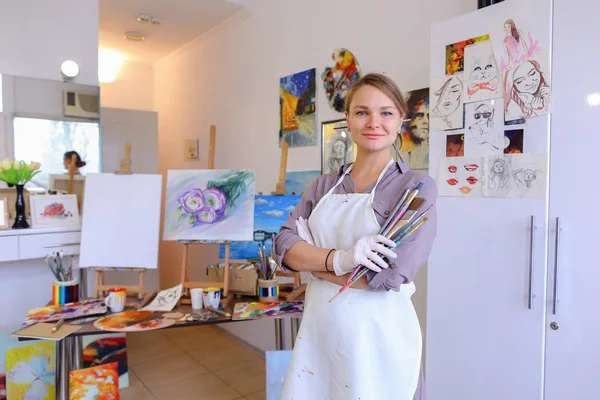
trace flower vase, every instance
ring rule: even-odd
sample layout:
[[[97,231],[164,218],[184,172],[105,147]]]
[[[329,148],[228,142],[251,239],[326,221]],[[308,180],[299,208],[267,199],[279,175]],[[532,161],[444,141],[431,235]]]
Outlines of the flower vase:
[[[16,203],[16,214],[15,221],[11,229],[22,229],[29,228],[30,226],[27,221],[25,214],[25,204],[23,192],[25,186],[17,184],[16,187],[17,192]]]

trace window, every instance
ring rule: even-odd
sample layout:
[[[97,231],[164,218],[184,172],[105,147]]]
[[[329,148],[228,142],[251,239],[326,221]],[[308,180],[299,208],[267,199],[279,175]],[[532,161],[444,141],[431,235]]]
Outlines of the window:
[[[82,122],[49,120],[32,118],[14,117],[14,152],[16,160],[22,160],[28,163],[32,161],[40,162],[42,172],[34,178],[33,183],[37,186],[47,188],[49,175],[59,173],[65,173],[66,171],[63,165],[63,156],[66,151],[76,150],[87,165],[82,169],[81,173],[90,173],[101,172],[100,157],[100,147],[99,124],[95,122]]]

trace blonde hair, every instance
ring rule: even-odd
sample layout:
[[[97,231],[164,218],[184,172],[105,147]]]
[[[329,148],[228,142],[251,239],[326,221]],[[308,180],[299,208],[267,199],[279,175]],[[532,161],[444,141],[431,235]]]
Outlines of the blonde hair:
[[[370,86],[374,87],[382,92],[392,100],[395,106],[399,111],[402,117],[407,116],[407,106],[404,98],[397,84],[391,79],[385,75],[377,73],[369,73],[353,83],[346,97],[344,105],[344,112],[349,113],[351,102],[356,91],[364,86]]]

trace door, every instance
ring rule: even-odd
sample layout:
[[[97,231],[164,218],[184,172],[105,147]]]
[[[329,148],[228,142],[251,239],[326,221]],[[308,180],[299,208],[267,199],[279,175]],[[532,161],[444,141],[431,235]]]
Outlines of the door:
[[[600,325],[598,288],[600,284],[600,271],[598,260],[600,214],[598,180],[594,175],[598,170],[598,150],[600,146],[600,78],[597,66],[600,62],[600,54],[596,51],[581,51],[597,48],[600,29],[597,18],[600,13],[600,4],[589,0],[555,1],[554,23],[553,72],[553,108],[551,130],[550,184],[550,231],[548,291],[548,310],[546,324],[545,400],[599,400],[600,392],[598,365],[600,361]],[[557,243],[557,218],[560,230]]]
[[[545,291],[546,276],[548,199],[475,197],[438,197],[438,233],[428,265],[426,381],[428,400],[539,400],[543,398]],[[537,15],[544,25],[541,29],[550,37],[551,1],[532,0],[524,2],[505,2],[432,26],[431,77],[444,76],[445,45],[478,36],[518,15]],[[524,153],[548,155],[550,117],[546,115],[526,120],[524,139]],[[430,175],[436,178],[438,165],[445,156],[446,136],[454,132],[430,132]]]

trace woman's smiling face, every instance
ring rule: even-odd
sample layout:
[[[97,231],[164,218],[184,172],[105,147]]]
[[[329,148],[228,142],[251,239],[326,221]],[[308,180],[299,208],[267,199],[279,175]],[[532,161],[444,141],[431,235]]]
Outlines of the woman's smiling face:
[[[541,77],[540,73],[531,62],[525,62],[517,67],[513,75],[514,79],[514,85],[518,92],[521,93],[535,94],[539,88]]]

